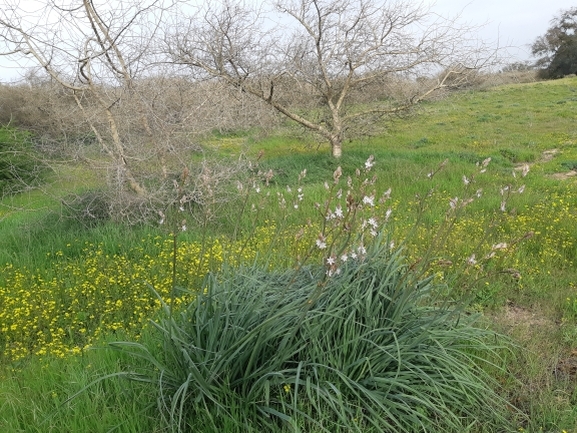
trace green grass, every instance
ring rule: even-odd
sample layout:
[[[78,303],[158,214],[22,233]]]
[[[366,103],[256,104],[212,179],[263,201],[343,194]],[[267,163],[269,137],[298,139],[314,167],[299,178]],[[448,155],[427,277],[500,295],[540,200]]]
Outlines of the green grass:
[[[30,359],[12,368],[4,365],[0,371],[0,431],[7,433],[16,433],[97,432],[105,433],[112,431],[130,433],[151,432],[161,432],[161,425],[148,403],[155,390],[145,386],[117,378],[93,382],[104,375],[112,375],[127,368],[127,357],[109,350],[95,349],[86,352],[80,357],[64,359]],[[87,392],[80,392],[87,387]]]
[[[373,154],[375,158],[376,183],[365,192],[380,195],[390,187],[392,199],[378,208],[380,218],[390,206],[393,212],[389,226],[398,244],[418,219],[420,226],[407,241],[406,254],[410,265],[428,257],[434,264],[429,271],[435,282],[450,286],[445,296],[465,295],[471,299],[471,308],[484,313],[492,329],[510,334],[518,346],[506,363],[513,377],[488,370],[502,385],[500,394],[524,413],[515,428],[531,432],[577,432],[576,374],[569,368],[577,359],[577,315],[573,306],[577,296],[575,263],[577,252],[577,200],[575,178],[557,179],[551,175],[575,169],[577,158],[577,78],[459,93],[443,101],[426,103],[411,118],[388,121],[384,135],[345,142],[342,161],[330,160],[328,148],[296,133],[255,138],[244,133],[213,137],[208,144],[216,154],[236,158],[242,152],[252,158],[264,151],[257,167],[265,172],[271,167],[275,174],[269,186],[257,194],[251,186],[246,209],[230,209],[218,217],[210,235],[237,233],[239,239],[254,232],[257,226],[273,226],[266,236],[283,241],[263,254],[274,268],[288,265],[293,257],[306,251],[294,243],[297,224],[321,220],[315,202],[323,206],[327,195],[323,182],[331,183],[334,170],[340,165],[347,178]],[[89,351],[81,358],[58,359],[26,357],[15,363],[4,361],[0,393],[0,430],[9,432],[30,431],[106,431],[122,421],[126,423],[118,431],[154,431],[161,428],[154,419],[155,409],[139,404],[155,393],[149,388],[130,388],[125,395],[123,382],[106,381],[66,405],[60,395],[71,396],[102,374],[124,371],[131,362],[105,351]],[[86,242],[101,246],[103,256],[137,259],[136,250],[147,236],[169,239],[168,233],[177,226],[128,228],[108,223],[87,228],[62,217],[61,198],[67,195],[100,187],[98,180],[84,166],[55,166],[44,194],[38,189],[0,201],[0,266],[9,263],[17,270],[34,274],[50,273],[55,267],[48,253],[64,252],[61,269],[80,269],[86,258],[83,248]],[[428,249],[447,217],[450,198],[471,196],[482,187],[483,197],[462,210],[449,236],[431,253]],[[513,190],[525,185],[524,194],[512,194],[507,201],[506,213],[500,212],[500,189],[509,184]],[[202,235],[191,228],[181,236],[182,242],[202,242]],[[524,178],[512,174],[517,165],[531,163],[530,173]],[[484,260],[494,244],[507,242],[507,250],[497,250],[497,258]],[[480,173],[476,163],[492,157],[486,173]],[[290,212],[279,209],[277,194],[283,194]],[[73,273],[60,275],[64,285],[74,286]],[[304,237],[314,242],[319,227],[313,225]],[[170,257],[158,261],[169,279]],[[430,180],[427,176],[447,158],[448,164]],[[474,267],[465,263],[474,253],[477,263]],[[303,188],[304,199],[298,202],[298,186]],[[473,181],[467,188],[463,184],[463,175]],[[307,176],[299,182],[299,173],[307,168]],[[122,293],[128,293],[135,283],[129,283]],[[86,370],[87,360],[98,368]],[[53,391],[59,396],[56,402],[49,397]],[[531,231],[534,236],[516,242]],[[104,339],[116,339],[112,331]],[[236,431],[233,422],[226,431]],[[156,249],[145,247],[147,254]],[[430,189],[431,197],[423,199]]]

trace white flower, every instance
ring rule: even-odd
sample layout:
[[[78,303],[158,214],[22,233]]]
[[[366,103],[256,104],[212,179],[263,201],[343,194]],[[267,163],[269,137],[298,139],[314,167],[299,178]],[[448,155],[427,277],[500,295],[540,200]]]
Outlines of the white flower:
[[[483,161],[481,165],[485,168],[486,167],[487,167],[491,160],[491,157],[489,157],[484,160]]]
[[[258,185],[256,188],[255,186],[255,189],[256,193],[260,193],[261,189]]]
[[[465,176],[467,175],[463,175],[462,180],[463,178],[463,182],[465,185],[469,185],[470,184],[470,180]]]
[[[525,189],[525,185],[522,185],[518,190],[517,192],[521,194],[522,193],[523,193]]]
[[[338,218],[343,218],[344,214],[343,213],[342,207],[339,205],[338,205],[335,210],[334,215]]]
[[[291,193],[292,191],[291,187],[287,185],[287,192]]]
[[[277,196],[279,203],[282,206],[286,205],[286,201],[283,194],[277,191]]]
[[[365,168],[368,172],[374,165],[374,156],[372,155],[371,154],[365,163]]]
[[[366,253],[366,248],[362,245],[357,248],[357,252],[361,255],[365,255]]]
[[[348,256],[345,252],[340,258],[341,262],[346,262],[348,260]]]
[[[467,260],[467,264],[470,265],[475,265],[477,263],[475,254],[472,254]]]
[[[327,268],[326,274],[328,277],[332,277],[334,275],[339,275],[341,272],[340,268],[335,269],[331,268],[329,268],[328,270]]]
[[[458,197],[454,197],[456,198],[450,199],[450,206],[452,210],[456,209],[458,201],[459,200]]]
[[[505,212],[506,208],[506,201],[502,201],[500,205],[500,210],[501,212]]]
[[[353,251],[350,255],[350,256],[352,259],[356,259],[358,257],[356,253],[356,252]]]
[[[530,168],[528,164],[524,164],[522,168],[522,177],[525,177],[528,173],[530,169]]]
[[[333,266],[336,262],[336,258],[333,256],[330,257],[326,259],[326,264],[330,266]]]
[[[391,192],[391,188],[388,189],[388,190],[383,193],[383,195],[382,199],[384,200],[388,200],[390,198]]]
[[[319,249],[326,249],[327,245],[324,236],[320,235],[319,236],[316,241],[316,244]]]
[[[385,221],[388,221],[389,218],[392,213],[392,209],[390,208],[386,211],[385,216]]]
[[[334,170],[333,177],[335,184],[338,183],[339,180],[342,175],[342,170],[340,166],[339,165],[335,171]]]
[[[373,229],[370,229],[369,234],[370,232],[371,236],[375,237],[377,236],[377,232]]]
[[[374,206],[374,196],[364,196],[362,201],[364,205],[365,204],[371,206],[371,207]]]
[[[184,212],[184,210],[185,210],[183,206],[181,206],[183,205],[179,206],[179,210],[180,212]]]
[[[475,195],[479,198],[483,195],[482,194],[483,190],[481,189],[479,189],[477,190]]]
[[[375,229],[378,228],[378,224],[375,218],[371,216],[367,222],[367,223]]]

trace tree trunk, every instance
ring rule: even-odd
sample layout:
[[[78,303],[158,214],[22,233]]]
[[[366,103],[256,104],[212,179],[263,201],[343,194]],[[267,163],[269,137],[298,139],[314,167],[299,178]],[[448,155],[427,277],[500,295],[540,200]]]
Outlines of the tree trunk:
[[[146,196],[146,190],[144,186],[139,183],[133,175],[125,157],[124,148],[118,130],[116,121],[109,107],[105,111],[109,121],[109,125],[111,134],[115,148],[118,163],[121,168],[131,190],[140,196]]]
[[[329,106],[331,110],[332,118],[332,122],[329,139],[331,146],[332,152],[332,156],[337,159],[340,159],[342,155],[343,127],[343,125],[338,106],[336,106],[329,100]]]
[[[340,159],[342,155],[342,138],[339,136],[332,136],[330,139],[331,146],[332,156],[337,159]]]

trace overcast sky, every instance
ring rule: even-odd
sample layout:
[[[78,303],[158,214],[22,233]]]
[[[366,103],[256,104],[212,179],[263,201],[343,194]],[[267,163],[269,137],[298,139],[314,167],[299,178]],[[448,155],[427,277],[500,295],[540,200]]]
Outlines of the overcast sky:
[[[510,50],[512,54],[519,56],[522,60],[531,58],[529,45],[539,36],[545,33],[549,26],[551,19],[561,11],[577,5],[577,0],[424,0],[430,4],[435,3],[434,9],[444,15],[452,15],[462,11],[463,20],[472,24],[480,24],[487,23],[486,27],[481,31],[481,38],[495,42],[498,38],[500,46],[517,46],[519,50]]]
[[[422,0],[426,3],[434,4],[433,9],[444,16],[453,16],[461,12],[461,20],[471,24],[487,24],[480,32],[481,39],[495,43],[498,39],[500,46],[513,46],[518,48],[507,50],[519,60],[531,59],[529,45],[539,36],[545,33],[549,25],[550,20],[561,11],[577,5],[577,0]],[[21,70],[14,64],[9,64],[5,58],[0,57],[0,83],[14,80],[21,76]]]

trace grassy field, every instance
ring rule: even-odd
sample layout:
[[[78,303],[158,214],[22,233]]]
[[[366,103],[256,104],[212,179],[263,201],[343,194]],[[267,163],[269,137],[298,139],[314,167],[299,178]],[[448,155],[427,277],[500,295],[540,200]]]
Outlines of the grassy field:
[[[275,174],[267,183],[260,178],[246,183],[237,200],[213,219],[211,227],[196,227],[189,216],[186,231],[174,236],[182,227],[181,214],[161,226],[125,227],[107,223],[88,228],[64,218],[58,199],[74,191],[98,187],[98,180],[84,174],[84,167],[54,166],[48,185],[2,200],[0,211],[0,432],[140,432],[169,431],[156,409],[156,391],[151,383],[121,380],[126,371],[148,368],[147,359],[104,348],[109,341],[129,340],[155,345],[149,319],[159,317],[163,298],[176,310],[194,302],[207,272],[256,262],[277,271],[298,267],[301,262],[322,264],[328,251],[348,254],[347,232],[331,226],[340,187],[347,191],[346,178],[351,175],[354,190],[367,200],[352,231],[369,239],[372,222],[402,249],[408,267],[419,269],[435,283],[435,302],[451,303],[467,298],[467,315],[481,312],[480,328],[509,336],[513,344],[499,353],[495,368],[485,366],[511,423],[494,424],[486,428],[473,421],[461,431],[577,432],[577,176],[577,78],[507,86],[455,94],[446,100],[426,103],[410,117],[387,122],[384,134],[345,143],[342,161],[331,160],[327,149],[288,126],[278,134],[256,139],[250,132],[212,139],[206,146],[220,158],[258,158],[259,170]],[[224,422],[224,431],[240,431],[236,425]],[[337,166],[342,167],[343,179],[335,181]],[[364,177],[376,176],[375,182],[361,183]]]

